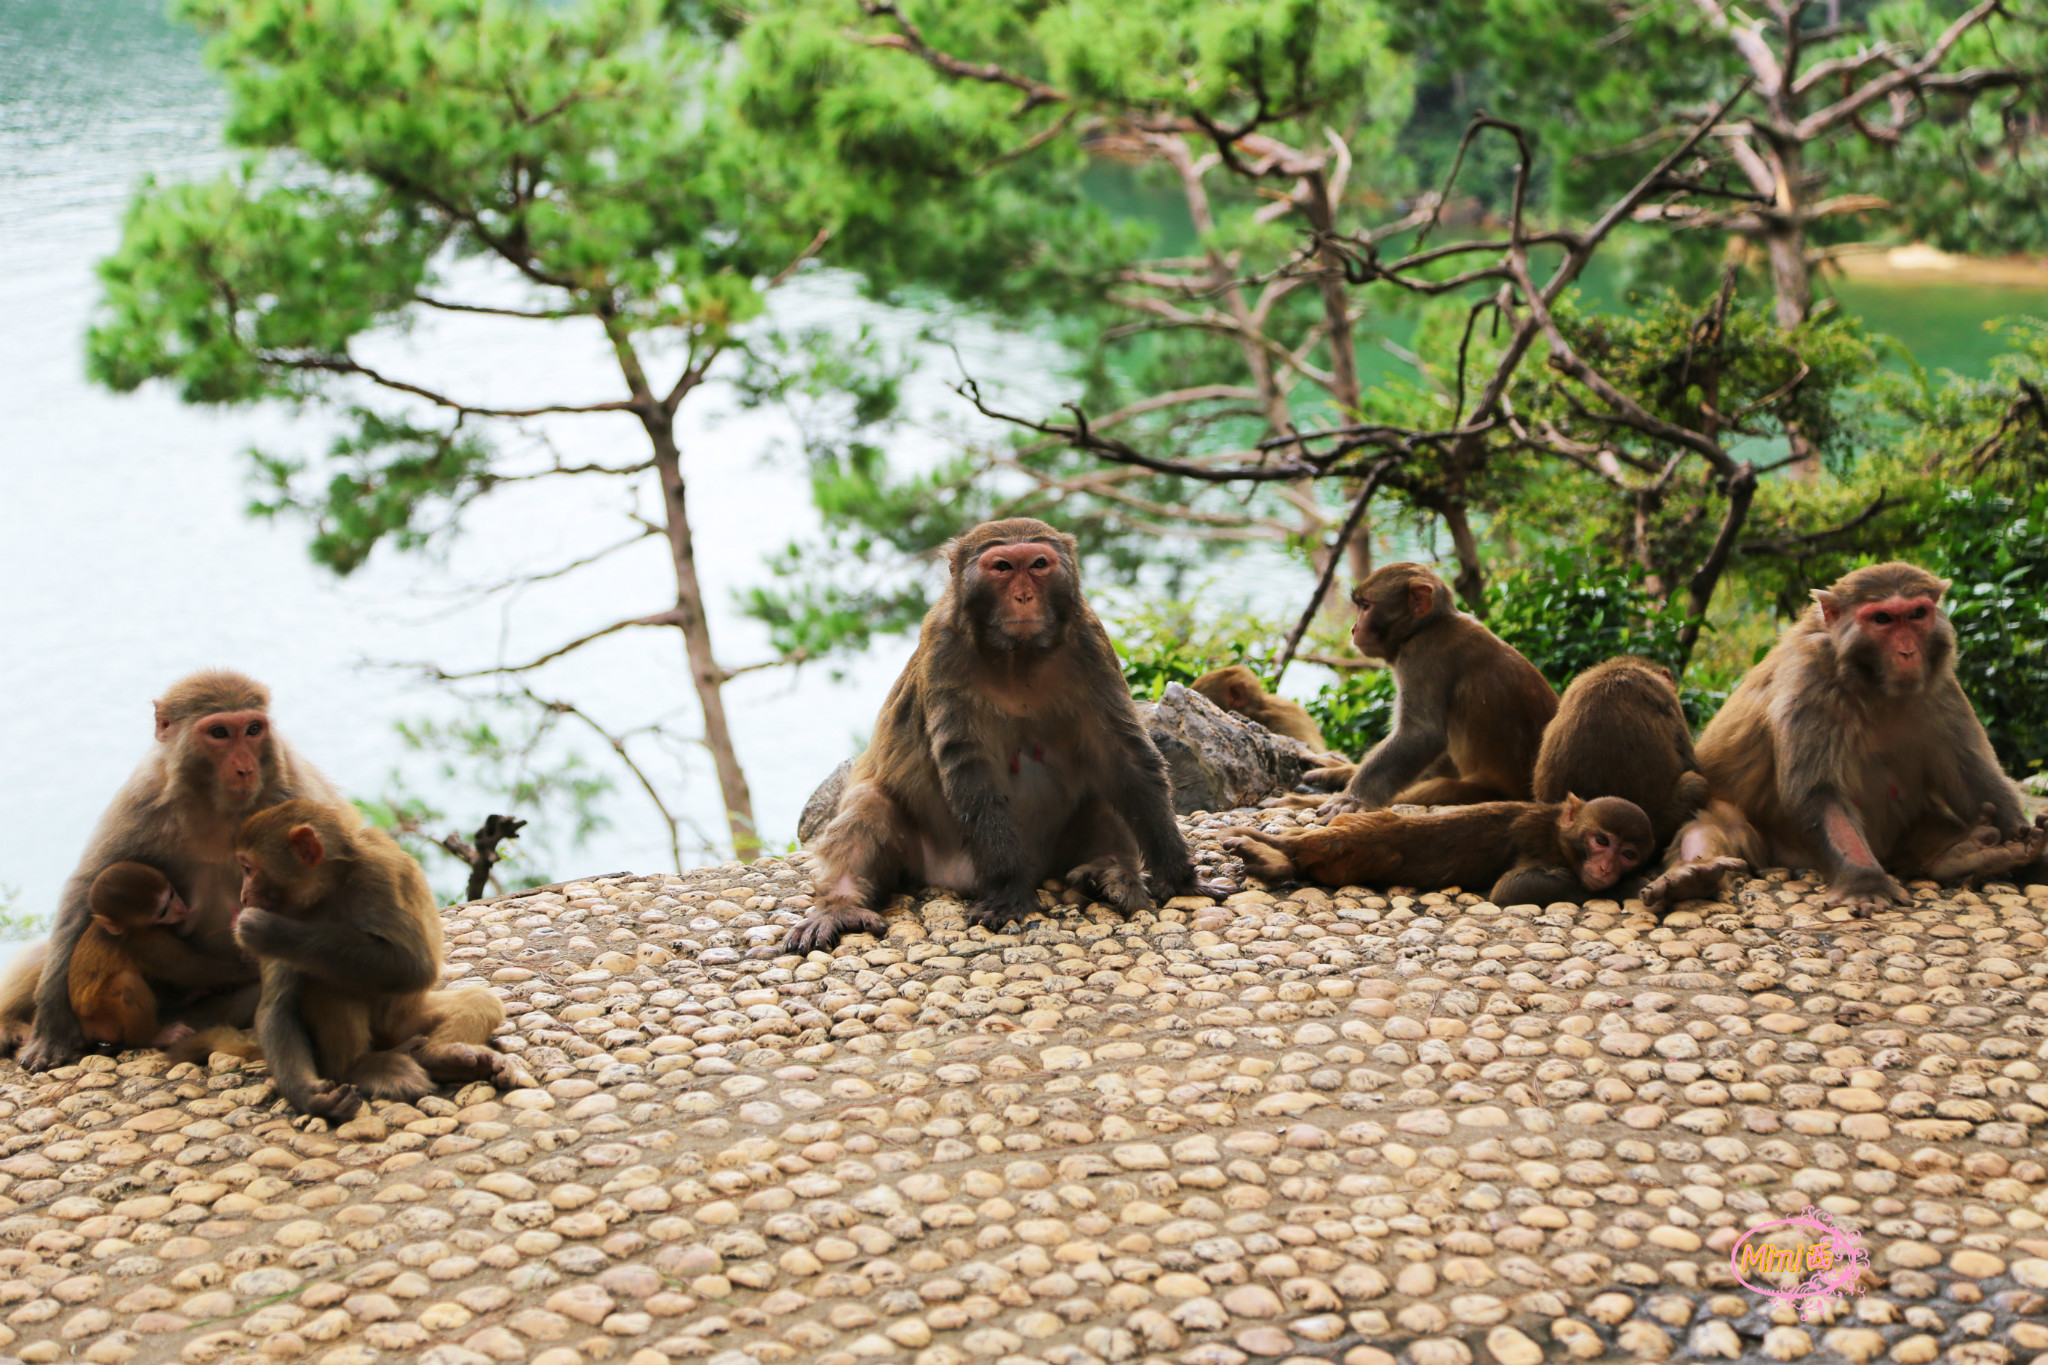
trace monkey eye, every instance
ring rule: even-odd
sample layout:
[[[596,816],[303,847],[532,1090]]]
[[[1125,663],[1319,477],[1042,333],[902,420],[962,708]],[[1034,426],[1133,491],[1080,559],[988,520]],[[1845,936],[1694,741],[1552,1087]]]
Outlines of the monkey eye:
[[[261,721],[251,721],[246,728],[245,734],[250,737],[260,736],[263,732],[265,724]]]
[[[1595,832],[1590,837],[1591,841],[1595,846],[1603,849],[1608,847],[1610,843],[1608,837],[1601,833]]]
[[[209,727],[208,733],[210,737],[218,739],[228,738],[230,734],[229,728],[223,724],[217,724]]]
[[[1872,619],[1876,624],[1883,625],[1888,625],[1893,623],[1894,618],[1891,613],[1881,611],[1874,614]]]
[[[1048,561],[1045,557],[1041,556],[1033,562],[1031,567],[1035,570],[1040,569],[1048,568]]]
[[[1924,619],[1928,613],[1928,609],[1923,606],[1914,608],[1909,617],[1914,620]]]

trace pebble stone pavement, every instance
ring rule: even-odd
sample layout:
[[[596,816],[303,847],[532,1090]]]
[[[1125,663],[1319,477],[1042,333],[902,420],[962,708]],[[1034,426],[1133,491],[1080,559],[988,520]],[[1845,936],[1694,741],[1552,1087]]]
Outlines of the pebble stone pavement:
[[[158,1052],[92,1059],[38,1078],[0,1064],[0,1359],[36,1362],[645,1365],[1256,1363],[1528,1365],[1544,1360],[2048,1361],[2048,886],[1914,887],[1916,904],[1860,921],[1819,906],[1811,884],[1779,869],[1659,920],[1635,905],[1493,907],[1473,895],[1247,887],[1224,904],[1189,897],[1125,923],[1103,905],[1057,906],[1008,935],[968,928],[950,896],[897,900],[887,934],[800,959],[772,947],[810,903],[805,855],[672,875],[604,877],[448,911],[449,980],[491,985],[512,1015],[502,1039],[532,1085],[378,1104],[341,1129],[289,1117],[254,1066],[171,1067]],[[1871,1257],[1862,1292],[1815,1321],[1735,1284],[1728,1249],[1743,1229],[1811,1205],[1860,1233]],[[1240,874],[1215,843],[1225,824],[1292,815],[1245,811],[1188,822],[1210,876]]]

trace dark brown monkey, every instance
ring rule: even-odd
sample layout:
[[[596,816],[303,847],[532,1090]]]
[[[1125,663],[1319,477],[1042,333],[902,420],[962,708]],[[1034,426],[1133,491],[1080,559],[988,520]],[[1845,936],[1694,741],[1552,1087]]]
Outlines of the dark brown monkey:
[[[1534,798],[1553,803],[1573,792],[1590,797],[1615,796],[1631,800],[1649,815],[1660,851],[1707,801],[1707,782],[1701,774],[1690,730],[1670,670],[1645,659],[1622,655],[1580,673],[1565,689],[1558,711],[1544,732],[1534,770]]]
[[[1417,814],[1380,811],[1351,813],[1296,833],[1268,833],[1242,828],[1229,831],[1223,845],[1243,858],[1247,871],[1268,881],[1301,879],[1325,885],[1403,886],[1421,889],[1490,887],[1494,904],[1550,903],[1608,889],[1633,872],[1653,853],[1649,818],[1633,803],[1613,796],[1584,801],[1570,795],[1561,803],[1491,802]]]
[[[234,856],[235,831],[249,814],[298,795],[338,801],[338,793],[270,726],[268,689],[241,674],[217,670],[193,674],[177,682],[155,704],[156,748],[136,769],[101,818],[63,891],[35,995],[29,1037],[21,1046],[20,1061],[31,1072],[76,1061],[86,1043],[69,997],[72,954],[90,919],[87,893],[97,875],[114,862],[135,861],[161,869],[193,911],[192,947],[232,965],[244,961],[231,935],[239,878]],[[254,989],[191,1012],[192,1022],[204,1024],[254,1008]],[[247,980],[254,981],[254,966],[242,964]]]
[[[199,954],[184,940],[192,925],[192,912],[160,870],[138,863],[122,862],[107,867],[94,881],[87,897],[93,918],[73,953],[69,976],[70,999],[86,1039],[108,1048],[168,1046],[193,1033],[184,1023],[160,1025],[155,982],[191,990],[230,985],[247,978],[248,965]]]
[[[1944,879],[2003,873],[2040,857],[2048,831],[2025,816],[2016,785],[2001,771],[1987,737],[1954,676],[1954,632],[1939,603],[1948,583],[1911,564],[1894,562],[1858,569],[1813,595],[1815,602],[1748,674],[1699,739],[1698,759],[1717,800],[1681,832],[1677,866],[1643,892],[1649,904],[1718,895],[1725,875],[1748,863],[1815,868],[1828,878],[1828,903],[1864,913],[1908,897],[1894,876]]]
[[[1529,798],[1539,741],[1558,704],[1555,692],[1529,661],[1472,617],[1456,611],[1450,589],[1437,574],[1417,563],[1392,563],[1377,570],[1354,590],[1353,642],[1363,655],[1386,660],[1394,669],[1397,692],[1392,732],[1361,761],[1343,792],[1320,805],[1326,816],[1401,804],[1442,805]],[[1448,756],[1456,776],[1423,777],[1433,764]]]
[[[856,760],[831,820],[813,844],[820,861],[815,909],[788,936],[789,951],[828,949],[846,932],[882,932],[875,904],[900,884],[939,886],[975,895],[971,921],[993,928],[1015,923],[1037,909],[1037,884],[1062,873],[1073,885],[1090,884],[1126,914],[1152,906],[1146,878],[1167,895],[1198,888],[1187,845],[1175,821],[1165,766],[1141,722],[1106,634],[1082,596],[1074,539],[1039,520],[1018,518],[978,525],[947,547],[951,584],[923,622],[918,648],[882,707],[870,746]]]
[[[1301,703],[1268,692],[1255,674],[1246,666],[1234,665],[1209,672],[1196,679],[1191,688],[1224,709],[1243,716],[1277,734],[1298,740],[1320,754],[1327,753],[1327,746],[1319,729]]]
[[[386,832],[363,825],[350,808],[296,799],[249,817],[235,847],[243,875],[236,940],[261,963],[262,993],[255,1032],[277,1088],[297,1110],[344,1123],[365,1098],[416,1100],[443,1080],[506,1079],[507,1062],[488,1042],[504,1015],[500,1002],[487,990],[435,991],[442,965],[441,917],[419,865]]]

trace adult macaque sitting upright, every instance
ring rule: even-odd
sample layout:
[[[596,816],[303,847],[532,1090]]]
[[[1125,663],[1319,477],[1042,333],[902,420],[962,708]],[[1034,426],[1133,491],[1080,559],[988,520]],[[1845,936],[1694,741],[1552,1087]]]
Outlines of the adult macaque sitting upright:
[[[1082,597],[1074,539],[1040,520],[1017,518],[978,525],[947,547],[951,583],[923,622],[918,648],[883,705],[869,748],[856,760],[831,820],[812,845],[819,858],[815,909],[788,936],[793,951],[829,948],[845,933],[882,931],[875,905],[900,885],[932,885],[975,895],[970,920],[995,929],[1017,922],[1037,908],[1037,885],[1051,876],[1092,887],[1126,914],[1152,907],[1148,883],[1169,896],[1198,890],[1189,850],[1176,823],[1165,766],[1141,721],[1105,631]]]
[[[261,683],[237,673],[211,669],[177,681],[155,704],[155,748],[138,766],[101,818],[64,889],[33,1000],[5,1001],[7,1014],[31,1015],[18,1058],[26,1069],[38,1072],[78,1060],[87,1043],[70,995],[72,954],[92,917],[88,890],[111,864],[130,860],[160,869],[192,911],[191,948],[230,965],[252,988],[184,1012],[188,1023],[244,1022],[255,1008],[255,971],[231,936],[242,881],[234,850],[236,833],[248,815],[294,797],[340,800],[328,781],[275,731],[268,716],[269,692]]]
[[[1939,602],[1949,583],[1913,565],[1895,562],[1854,570],[1827,589],[1743,680],[1697,742],[1697,759],[1716,800],[1679,833],[1678,865],[1643,891],[1649,905],[1718,895],[1725,875],[1757,860],[1820,870],[1828,881],[1827,902],[1862,914],[1908,897],[1896,877],[1946,879],[2005,873],[2041,857],[2048,829],[2026,818],[2016,784],[2003,774],[1986,735],[1954,675],[1954,631]]]
[[[1456,805],[1529,798],[1540,739],[1559,703],[1555,691],[1528,660],[1475,619],[1456,610],[1447,584],[1427,567],[1412,563],[1393,563],[1378,569],[1354,589],[1353,643],[1365,656],[1387,660],[1395,673],[1396,697],[1392,732],[1360,761],[1343,793],[1320,804],[1325,817],[1397,804]],[[1456,773],[1450,776],[1433,766],[1446,758]],[[1285,804],[1313,804],[1316,798],[1294,798]]]

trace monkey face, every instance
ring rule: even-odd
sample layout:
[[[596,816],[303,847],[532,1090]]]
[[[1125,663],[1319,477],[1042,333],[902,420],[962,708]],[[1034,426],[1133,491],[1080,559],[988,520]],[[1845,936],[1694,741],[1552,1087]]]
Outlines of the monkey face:
[[[263,762],[267,750],[269,729],[267,715],[261,710],[216,713],[201,717],[192,723],[192,743],[213,766],[218,790],[231,798],[249,799],[256,794],[262,784]]]
[[[1925,681],[1942,650],[1935,645],[1936,626],[1943,619],[1932,597],[1894,595],[1880,601],[1863,604],[1854,611],[1854,630],[1872,643],[1889,690],[1914,690]]]
[[[1059,553],[1054,547],[1037,541],[994,546],[981,553],[970,566],[969,600],[976,606],[986,632],[996,641],[1014,647],[1044,646],[1056,636],[1061,620],[1058,589],[1064,572]]]
[[[1647,815],[1634,803],[1622,798],[1602,797],[1587,802],[1571,795],[1562,806],[1559,820],[1561,833],[1567,846],[1580,859],[1579,880],[1589,890],[1603,890],[1619,882],[1641,865],[1647,851],[1654,846],[1654,835]]]
[[[1389,638],[1391,624],[1385,611],[1379,610],[1371,599],[1360,594],[1354,597],[1355,613],[1351,634],[1353,645],[1365,658],[1391,658],[1391,645]]]
[[[154,916],[154,924],[181,934],[189,932],[193,912],[189,906],[175,891],[167,885]]]

